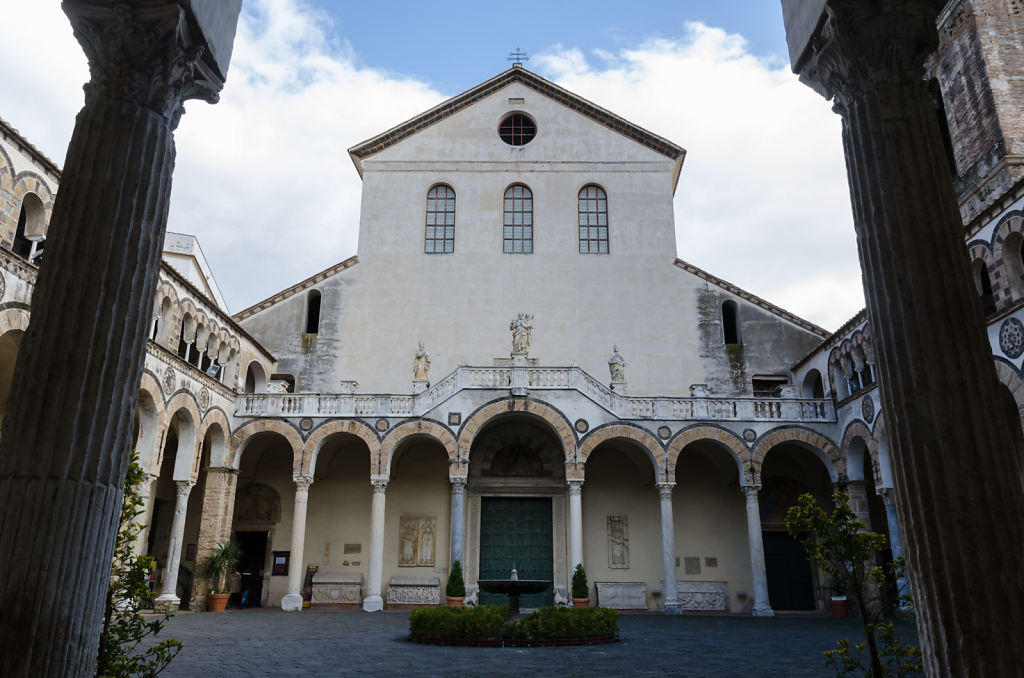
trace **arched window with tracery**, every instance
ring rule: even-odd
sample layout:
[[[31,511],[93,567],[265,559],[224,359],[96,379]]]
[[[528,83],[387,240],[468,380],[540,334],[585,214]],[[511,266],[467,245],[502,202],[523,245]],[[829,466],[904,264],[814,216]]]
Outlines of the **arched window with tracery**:
[[[608,214],[607,199],[605,191],[596,185],[589,185],[580,190],[578,201],[579,250],[580,254],[605,254],[609,253]]]
[[[427,198],[425,236],[425,253],[432,254],[442,254],[454,252],[455,232],[455,191],[447,185],[436,185],[429,190]]]
[[[504,196],[503,249],[504,253],[522,253],[527,254],[533,252],[533,200],[532,193],[529,188],[521,184],[515,184],[506,190]]]

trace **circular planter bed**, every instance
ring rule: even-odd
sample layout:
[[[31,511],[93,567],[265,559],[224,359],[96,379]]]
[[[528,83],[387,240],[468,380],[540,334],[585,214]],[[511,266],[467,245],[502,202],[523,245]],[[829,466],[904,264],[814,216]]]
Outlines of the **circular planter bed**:
[[[499,647],[560,647],[598,645],[618,642],[619,638],[617,633],[593,634],[569,637],[546,636],[530,637],[486,638],[477,638],[448,636],[410,632],[409,640],[414,643],[444,646]]]
[[[410,641],[422,644],[487,647],[563,647],[612,643],[618,640],[617,611],[603,608],[582,608],[552,607],[542,608],[527,617],[507,619],[507,607],[477,606],[468,608],[426,607],[415,609],[410,616]]]

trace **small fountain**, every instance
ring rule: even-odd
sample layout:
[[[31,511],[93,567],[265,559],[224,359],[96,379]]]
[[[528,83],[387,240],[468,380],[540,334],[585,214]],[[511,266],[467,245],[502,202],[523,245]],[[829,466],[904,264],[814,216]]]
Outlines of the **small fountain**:
[[[489,593],[504,594],[508,596],[509,602],[508,619],[520,617],[519,600],[520,595],[540,593],[548,589],[553,583],[549,580],[520,580],[514,562],[508,580],[478,580],[478,584],[481,590]]]

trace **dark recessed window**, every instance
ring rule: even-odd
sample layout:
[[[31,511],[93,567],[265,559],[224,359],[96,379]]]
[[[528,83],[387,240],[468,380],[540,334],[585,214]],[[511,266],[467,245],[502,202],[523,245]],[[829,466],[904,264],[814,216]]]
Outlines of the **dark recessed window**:
[[[522,146],[533,140],[536,134],[536,126],[533,120],[524,114],[520,113],[514,113],[503,119],[499,126],[499,137],[508,144],[515,146]]]

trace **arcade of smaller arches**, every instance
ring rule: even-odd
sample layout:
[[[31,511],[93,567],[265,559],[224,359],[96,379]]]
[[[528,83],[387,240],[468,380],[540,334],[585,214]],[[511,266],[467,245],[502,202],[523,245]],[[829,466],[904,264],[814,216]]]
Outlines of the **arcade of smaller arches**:
[[[830,352],[828,361],[831,385],[837,399],[844,400],[877,383],[874,365],[875,359],[869,328],[865,327],[854,332]]]

